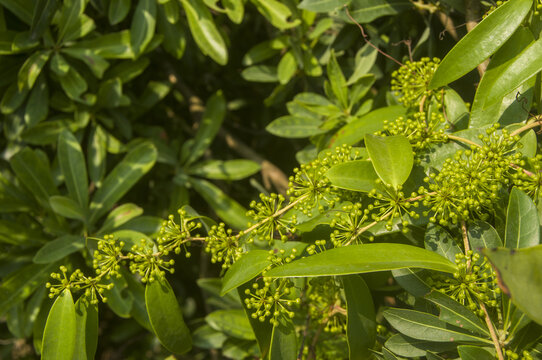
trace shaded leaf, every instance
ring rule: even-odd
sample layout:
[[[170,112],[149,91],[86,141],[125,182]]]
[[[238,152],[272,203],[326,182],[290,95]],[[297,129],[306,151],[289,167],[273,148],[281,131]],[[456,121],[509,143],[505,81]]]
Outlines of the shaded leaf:
[[[226,310],[220,310],[214,311],[205,317],[205,321],[214,329],[220,331],[226,335],[241,339],[251,340],[255,340],[255,337],[245,312],[241,309],[230,309]]]
[[[33,259],[33,262],[39,264],[48,264],[59,260],[71,254],[84,248],[85,246],[85,241],[84,237],[75,235],[65,235],[49,242],[37,251]]]
[[[43,360],[72,360],[75,350],[76,328],[76,319],[75,308],[71,292],[66,288],[58,297],[51,308],[47,320],[43,336],[43,345],[41,353]]]
[[[268,261],[269,255],[268,251],[262,250],[252,250],[245,254],[232,265],[225,274],[222,280],[222,287],[221,294],[222,296],[232,290],[249,281],[259,274],[270,265],[273,263],[269,260]]]

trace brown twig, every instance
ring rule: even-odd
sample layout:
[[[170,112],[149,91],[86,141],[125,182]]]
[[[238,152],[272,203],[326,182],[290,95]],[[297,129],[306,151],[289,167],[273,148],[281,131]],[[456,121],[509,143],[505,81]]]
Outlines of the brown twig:
[[[529,119],[527,124],[514,131],[509,135],[514,136],[515,136],[527,130],[540,126],[542,127],[542,115],[537,115],[539,116],[534,116],[533,118]]]
[[[492,340],[499,360],[504,360],[504,359],[500,343],[499,341],[493,325],[489,316],[489,314],[484,304],[485,303],[480,302],[479,304],[484,313],[485,322],[488,327],[491,337]]]
[[[455,26],[452,19],[444,12],[438,10],[437,15],[438,17],[445,29],[440,33],[439,37],[442,41],[443,36],[445,33],[449,33],[452,38],[456,41],[459,39]]]

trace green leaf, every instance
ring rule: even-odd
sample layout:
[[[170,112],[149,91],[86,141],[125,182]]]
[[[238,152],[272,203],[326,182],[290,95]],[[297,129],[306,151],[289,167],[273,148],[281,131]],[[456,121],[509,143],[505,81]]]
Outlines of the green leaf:
[[[122,88],[122,83],[120,78],[112,78],[101,83],[98,91],[97,106],[108,108],[114,108],[122,106],[123,97]]]
[[[337,131],[335,135],[331,138],[329,147],[339,146],[343,144],[353,145],[363,140],[366,134],[372,134],[377,131],[382,130],[384,125],[385,120],[391,122],[398,118],[398,117],[406,115],[407,109],[401,106],[389,106],[372,111],[358,118],[354,119]]]
[[[397,331],[406,336],[421,340],[441,342],[470,342],[486,344],[493,344],[489,338],[482,338],[463,331],[461,328],[452,326],[441,320],[437,316],[422,312],[413,310],[392,308],[384,311],[384,317]]]
[[[491,360],[495,359],[495,355],[490,352],[482,347],[470,345],[460,345],[457,349],[460,356],[461,360]]]
[[[397,283],[408,292],[416,297],[422,297],[431,291],[431,287],[427,284],[425,280],[427,276],[428,271],[421,269],[410,269],[400,269],[392,270],[393,276]]]
[[[201,179],[197,180],[193,179],[189,182],[194,188],[204,199],[208,203],[209,203],[218,216],[226,223],[234,228],[241,229],[245,228],[248,223],[251,219],[245,215],[247,210],[237,202],[228,196],[218,188],[209,182]]]
[[[64,176],[64,180],[70,197],[78,203],[82,209],[86,209],[88,205],[88,180],[84,156],[80,145],[75,136],[70,132],[66,130],[60,134],[58,142],[58,156],[60,167]]]
[[[250,66],[265,60],[275,55],[288,46],[288,37],[284,36],[280,36],[273,39],[266,41],[264,41],[252,47],[244,56],[242,62],[243,66]]]
[[[104,222],[102,226],[98,232],[98,234],[107,234],[111,231],[119,227],[132,219],[136,218],[142,214],[143,214],[143,209],[132,203],[127,203],[117,207],[109,213]]]
[[[21,67],[18,74],[18,88],[20,92],[24,89],[32,89],[45,64],[46,64],[49,59],[51,51],[38,51],[29,56],[26,60]]]
[[[60,77],[66,76],[68,73],[70,69],[70,65],[66,60],[61,54],[60,52],[54,52],[51,58],[50,67],[53,72]]]
[[[109,62],[107,61],[94,50],[86,49],[67,48],[62,50],[62,52],[68,55],[85,63],[92,72],[97,78],[102,78],[104,73],[109,66]]]
[[[46,81],[44,76],[40,77],[30,93],[25,109],[24,118],[25,122],[29,128],[33,127],[40,122],[46,119],[49,111],[49,88]]]
[[[328,76],[331,88],[340,105],[342,109],[347,109],[348,105],[348,90],[346,86],[346,81],[342,71],[336,59],[335,53],[332,50],[331,56],[327,65],[327,76]]]
[[[222,4],[226,10],[226,13],[230,19],[230,20],[236,24],[240,24],[243,19],[244,15],[244,2],[241,0],[222,0]]]
[[[387,243],[380,243],[376,244],[363,244],[331,249],[275,268],[265,274],[270,277],[297,277],[343,275],[391,270],[406,268],[422,268],[451,273],[457,271],[456,265],[443,257],[430,251],[410,245]]]
[[[27,24],[31,24],[33,16],[33,11],[34,4],[32,0],[0,0],[0,4],[12,13],[21,20]]]
[[[467,231],[470,245],[472,249],[476,252],[481,253],[481,249],[487,248],[491,248],[502,247],[503,245],[502,241],[497,232],[491,225],[483,221],[476,220],[472,222],[469,222]]]
[[[94,359],[97,348],[98,340],[98,308],[97,304],[92,304],[82,296],[75,302],[76,328],[76,332],[74,360],[90,360]]]
[[[257,65],[255,66],[251,66],[245,69],[241,73],[241,75],[244,80],[254,82],[277,82],[279,81],[277,73],[277,68],[273,66],[261,65]]]
[[[226,102],[221,90],[216,93],[205,103],[205,108],[199,128],[194,138],[194,142],[186,159],[185,164],[187,165],[192,163],[200,157],[211,144],[219,130],[225,117],[226,111]]]
[[[289,82],[297,70],[297,62],[295,57],[293,51],[289,51],[283,55],[277,67],[277,76],[281,84],[285,84]]]
[[[51,308],[47,320],[43,336],[43,345],[41,353],[43,360],[72,360],[74,355],[76,336],[76,314],[72,296],[69,290],[65,289],[58,297]]]
[[[85,9],[86,4],[86,0],[67,0],[64,1],[59,20],[59,24],[57,38],[57,43],[62,43],[64,38],[68,34],[68,30],[71,30],[73,26],[77,24]]]
[[[356,54],[355,59],[355,66],[354,70],[352,74],[347,81],[347,85],[351,85],[355,83],[363,76],[369,73],[375,62],[378,54],[377,50],[366,43]]]
[[[225,180],[239,180],[252,175],[260,171],[261,167],[259,164],[250,160],[239,159],[235,160],[227,160],[229,161],[214,160],[198,163],[187,170],[188,174],[205,177],[210,179]]]
[[[49,197],[58,194],[58,191],[54,183],[48,163],[41,158],[36,151],[34,151],[29,148],[25,148],[16,154],[10,159],[11,166],[18,178],[24,185],[34,196],[39,203],[46,208],[49,208]]]
[[[92,126],[89,136],[88,141],[87,161],[88,165],[90,180],[95,183],[99,187],[101,187],[101,181],[105,175],[105,171],[107,150],[107,137],[103,129],[99,126]]]
[[[75,235],[65,235],[49,242],[37,251],[33,259],[33,262],[39,264],[48,264],[59,260],[71,254],[84,248],[85,246],[85,241],[84,237]]]
[[[93,50],[95,54],[101,56],[106,59],[132,59],[134,56],[130,43],[131,39],[130,30],[125,30],[123,31],[114,33],[110,33],[87,40],[77,42],[72,48]]]
[[[314,12],[329,12],[348,4],[351,1],[347,0],[303,0],[298,6],[298,8]]]
[[[513,188],[510,194],[507,212],[506,223],[506,228],[504,246],[508,248],[513,249],[528,247],[538,245],[540,241],[540,226],[538,218],[538,212],[536,206],[528,195],[517,188]]]
[[[13,83],[8,87],[3,96],[0,105],[0,110],[3,114],[7,115],[12,113],[20,107],[26,98],[28,94],[29,90],[25,88],[19,91],[16,83]]]
[[[223,296],[230,291],[249,281],[259,274],[273,263],[269,259],[268,261],[269,255],[268,251],[262,250],[252,250],[245,254],[232,265],[225,274],[222,280],[222,286],[221,295]]]
[[[243,309],[231,309],[229,310],[218,310],[206,315],[205,320],[212,328],[225,334],[236,338],[250,340],[255,340],[254,332],[253,332],[248,319]]]
[[[280,314],[277,319],[278,325],[273,326],[269,351],[269,360],[293,360],[297,359],[298,352],[295,326],[291,319],[284,314]]]
[[[160,33],[164,36],[164,39],[162,45],[166,51],[178,59],[182,58],[185,50],[186,44],[186,37],[184,28],[181,21],[176,21],[175,23],[171,23],[166,17],[166,15],[164,12],[164,6],[160,6],[159,10],[158,29]],[[177,2],[171,1],[169,3],[175,3]]]
[[[542,296],[542,262],[542,244],[528,248],[518,249],[484,249],[483,252],[489,259],[496,269],[499,280],[499,285],[505,294],[509,296],[517,307],[538,324],[542,324],[542,302],[539,301]]]
[[[108,11],[108,18],[111,25],[115,25],[123,21],[129,13],[131,4],[131,0],[110,0]]]
[[[352,0],[348,8],[351,15],[358,23],[368,23],[378,18],[383,16],[396,15],[405,10],[412,8],[412,6],[408,1],[402,0]],[[343,11],[340,13],[344,13],[344,9]]]
[[[541,38],[523,49],[521,53],[515,56],[508,66],[495,80],[492,88],[489,94],[487,95],[484,106],[488,107],[498,101],[501,101],[504,96],[532,78],[542,70],[542,40]]]
[[[75,100],[79,100],[81,95],[88,89],[88,85],[85,79],[81,76],[79,72],[72,67],[70,67],[69,72],[64,76],[59,78],[61,86],[65,93],[70,99]]]
[[[155,0],[139,0],[135,10],[132,19],[130,32],[131,36],[131,45],[135,55],[137,57],[142,54],[154,35],[156,23],[156,14],[157,8]]]
[[[219,349],[223,347],[224,342],[227,338],[227,336],[220,332],[215,330],[208,325],[204,325],[197,328],[193,333],[193,342],[196,347],[202,349]]]
[[[93,223],[104,214],[129,190],[136,184],[139,179],[151,169],[155,162],[157,157],[157,152],[153,144],[148,142],[144,142],[131,150],[117,166],[108,175],[103,182],[102,186],[98,189],[94,195],[90,206],[91,212],[89,223]]]
[[[45,286],[45,282],[49,279],[50,273],[56,269],[57,269],[58,264],[56,263],[44,265],[40,264],[29,264],[5,277],[3,277],[0,287],[0,316],[8,310],[26,299],[40,286]]]
[[[414,357],[425,356],[427,351],[434,351],[439,352],[453,350],[455,349],[457,345],[453,343],[439,342],[433,342],[415,339],[401,334],[392,335],[386,342],[384,350],[392,351],[394,353],[398,355],[410,358]],[[388,359],[400,359],[395,357]]]
[[[455,261],[455,255],[462,253],[462,252],[458,245],[452,236],[444,228],[439,225],[430,223],[427,228],[424,239],[425,248],[441,255],[449,260],[453,262]]]
[[[266,128],[267,131],[274,135],[286,138],[304,138],[324,133],[328,130],[320,128],[322,121],[318,119],[309,118],[286,115],[273,120]]]
[[[442,61],[436,71],[429,85],[430,89],[434,89],[448,84],[464,75],[473,69],[497,51],[515,31],[521,24],[531,8],[532,4],[532,0],[511,0],[499,7],[484,19],[470,32],[457,43],[448,53]]]
[[[347,306],[347,327],[346,332],[349,351],[349,359],[365,359],[370,358],[371,350],[376,342],[376,317],[374,305],[372,298],[371,292],[367,285],[361,276],[357,275],[350,275],[341,277]]]
[[[146,285],[145,294],[145,298],[147,310],[152,327],[161,344],[170,351],[177,354],[183,354],[190,350],[192,346],[192,342],[189,330],[185,324],[179,304],[172,289],[167,280],[158,278]]]
[[[407,138],[401,135],[384,137],[380,137],[368,134],[365,137],[365,144],[376,172],[383,182],[396,188],[404,183],[408,178],[412,169],[414,160],[412,148]]]
[[[377,186],[376,181],[378,177],[371,162],[366,160],[356,160],[338,164],[333,166],[326,172],[326,176],[331,182],[333,186],[343,189],[354,191],[369,192]]]
[[[298,25],[300,21],[297,19],[291,22],[288,21],[288,18],[292,16],[290,9],[284,4],[276,0],[251,0],[257,9],[272,25],[281,30],[284,30]]]
[[[53,211],[59,215],[67,218],[80,220],[84,222],[86,219],[86,214],[85,216],[86,209],[81,208],[81,206],[72,199],[64,196],[53,196],[49,198],[49,203]]]
[[[210,12],[202,0],[181,0],[184,9],[187,17],[189,27],[196,43],[202,52],[210,57],[216,62],[221,65],[225,65],[228,61],[228,55],[225,42],[221,34],[216,27]]]
[[[439,318],[444,321],[450,324],[473,332],[484,337],[489,337],[490,335],[486,325],[482,322],[478,316],[466,307],[444,294],[437,291],[433,291],[424,298],[439,306],[440,310]]]

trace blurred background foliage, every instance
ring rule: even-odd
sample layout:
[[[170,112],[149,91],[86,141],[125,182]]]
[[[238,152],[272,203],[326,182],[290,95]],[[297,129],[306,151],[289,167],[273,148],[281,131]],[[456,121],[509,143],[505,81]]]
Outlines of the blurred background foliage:
[[[261,192],[283,192],[289,183],[285,174],[298,164],[315,158],[320,150],[328,148],[349,129],[347,125],[384,106],[395,117],[397,101],[389,88],[391,73],[399,67],[366,42],[354,20],[362,25],[370,42],[400,61],[444,55],[465,32],[465,20],[465,8],[462,0],[423,1],[393,0],[281,0],[0,0],[0,111],[2,116],[0,174],[0,358],[36,359],[50,302],[44,284],[61,263],[74,268],[86,268],[94,244],[91,238],[111,233],[129,244],[157,233],[163,217],[188,204],[199,213],[211,214],[235,229],[246,225],[245,206]],[[219,267],[210,266],[204,252],[177,264],[177,272],[169,279],[180,298],[188,325],[195,330],[192,358],[241,358],[257,353],[254,341],[224,330],[224,318],[212,310],[242,308],[236,296],[219,297]],[[168,355],[148,329],[142,287],[129,275],[116,281],[107,305],[100,308],[98,359],[163,358]],[[453,84],[465,101],[471,101],[478,76],[475,72]],[[343,76],[346,90],[337,94],[328,78]]]

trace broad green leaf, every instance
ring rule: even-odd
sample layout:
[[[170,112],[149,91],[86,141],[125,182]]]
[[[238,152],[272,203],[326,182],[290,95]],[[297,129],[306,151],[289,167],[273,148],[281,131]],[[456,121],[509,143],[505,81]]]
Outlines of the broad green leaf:
[[[131,4],[131,0],[110,0],[108,10],[108,18],[111,25],[115,25],[123,21],[129,13]]]
[[[251,0],[257,9],[272,25],[281,30],[284,30],[298,25],[300,21],[297,19],[293,21],[288,21],[288,18],[292,16],[290,9],[284,4],[276,0]]]
[[[228,196],[214,185],[207,181],[198,179],[199,180],[194,179],[189,182],[194,188],[204,199],[208,203],[209,203],[218,216],[226,223],[234,228],[241,229],[245,228],[250,220],[250,218],[246,216],[246,209],[237,202]]]
[[[304,0],[297,6],[302,9],[314,12],[329,12],[348,4],[351,1],[347,0]]]
[[[439,318],[447,323],[473,332],[484,337],[489,337],[490,334],[486,326],[476,314],[463,305],[454,300],[448,296],[437,291],[432,291],[431,293],[425,296],[425,298],[438,306],[440,310]]]
[[[156,23],[156,16],[157,8],[155,0],[139,0],[133,15],[130,29],[131,39],[131,45],[135,55],[137,57],[142,54],[154,35]]]
[[[55,120],[45,121],[34,126],[24,131],[21,135],[21,139],[22,139],[29,144],[36,145],[52,145],[57,143],[59,135],[65,130],[68,129],[69,124],[68,119],[63,119],[61,120]]]
[[[49,203],[53,211],[59,215],[67,218],[80,220],[84,222],[86,219],[86,208],[84,209],[77,203],[72,199],[68,197],[55,195],[49,198]]]
[[[48,163],[41,158],[36,151],[34,151],[29,148],[24,148],[10,159],[11,166],[18,178],[24,185],[35,197],[42,206],[49,209],[49,197],[58,194],[58,191],[54,183]]]
[[[268,251],[262,250],[252,250],[245,254],[231,266],[225,274],[222,280],[222,287],[221,294],[222,296],[232,290],[249,281],[266,269],[266,268],[273,263],[269,260],[268,261],[269,255]]]
[[[77,42],[72,48],[93,50],[95,54],[101,56],[106,59],[132,59],[134,55],[130,44],[131,38],[129,29],[123,31],[114,33],[110,33],[87,40]]]
[[[157,152],[153,144],[148,142],[144,142],[131,150],[124,158],[109,174],[103,182],[102,186],[98,189],[94,195],[90,206],[91,214],[89,220],[91,224],[93,223],[110,209],[141,177],[151,169],[155,162],[157,157]]]
[[[461,360],[491,360],[495,359],[495,355],[490,352],[482,347],[478,346],[468,345],[460,345],[457,349],[460,356]]]
[[[14,212],[18,211],[25,212],[29,212],[31,208],[34,204],[30,196],[25,193],[17,186],[13,184],[2,174],[0,174],[0,212]],[[9,223],[15,224],[13,221]],[[17,235],[17,232],[13,233]]]
[[[109,66],[109,62],[105,60],[102,56],[98,55],[96,51],[85,49],[66,48],[62,50],[63,53],[68,55],[85,63],[92,72],[97,78],[102,78],[104,73]]]
[[[26,98],[29,92],[29,91],[26,87],[20,91],[18,89],[17,83],[12,83],[7,89],[4,93],[2,99],[0,103],[0,110],[3,114],[7,115],[12,113],[20,107]]]
[[[327,65],[327,74],[331,88],[340,105],[342,109],[347,109],[348,105],[348,90],[346,86],[346,81],[342,71],[336,59],[334,51],[332,51],[331,56]]]
[[[383,182],[396,188],[404,183],[408,178],[412,169],[414,158],[412,148],[407,138],[401,135],[384,137],[380,137],[368,134],[365,137],[365,144],[370,157],[376,172]]]
[[[521,25],[505,44],[493,55],[489,64],[477,88],[472,106],[469,127],[476,128],[498,122],[503,125],[520,122],[526,119],[529,115],[522,109],[523,105],[530,109],[530,104],[525,105],[516,100],[516,92],[506,95],[502,100],[500,104],[496,103],[490,106],[486,102],[495,82],[514,60],[515,56],[532,43],[534,39],[532,32],[527,28]],[[530,93],[532,96],[532,92],[527,89],[532,86],[534,82],[522,85],[518,90],[524,98]],[[527,97],[528,100],[533,97]]]
[[[425,356],[427,351],[435,351],[439,352],[452,350],[456,348],[457,344],[446,342],[435,342],[416,339],[400,334],[394,334],[385,343],[386,348],[382,350],[387,349],[398,355],[410,358],[415,357]],[[393,357],[394,360],[400,358],[396,357]]]
[[[407,109],[401,106],[391,106],[378,109],[370,112],[358,118],[354,119],[336,132],[329,142],[329,147],[341,146],[342,144],[353,145],[363,140],[366,134],[372,134],[377,131],[382,130],[385,120],[391,122],[401,116],[405,116]]]
[[[24,118],[25,122],[29,128],[33,127],[40,122],[46,119],[49,111],[49,88],[46,81],[44,76],[40,77],[30,93],[25,109]]]
[[[273,39],[266,41],[260,43],[252,47],[244,56],[242,62],[243,66],[250,66],[265,60],[275,55],[288,46],[288,38],[285,36],[280,36]]]
[[[349,359],[365,359],[370,358],[370,349],[372,349],[376,340],[376,315],[371,293],[367,285],[361,276],[357,275],[350,275],[341,277],[347,306],[347,327],[346,332],[349,350]]]
[[[188,169],[187,173],[212,179],[223,180],[237,180],[245,178],[258,172],[261,168],[259,164],[250,160],[238,159],[236,160],[227,160],[229,161],[214,160],[198,163]]]
[[[88,89],[88,85],[86,81],[77,70],[70,66],[69,72],[64,76],[59,78],[61,86],[65,93],[70,99],[74,100],[78,100],[84,92]]]
[[[141,326],[150,331],[152,331],[152,326],[151,326],[146,307],[145,298],[145,288],[139,280],[134,277],[126,268],[121,268],[121,273],[128,286],[128,290],[132,296],[133,300],[132,306],[130,314]]]
[[[58,297],[51,308],[47,320],[43,336],[43,345],[41,353],[43,360],[73,360],[76,340],[76,316],[75,307],[70,290],[65,289]]]
[[[115,108],[121,106],[123,101],[122,83],[120,78],[114,78],[102,82],[100,85],[97,96],[97,106],[107,108]]]
[[[254,65],[256,66],[251,66],[243,70],[241,73],[242,78],[247,81],[256,82],[277,82],[279,81],[277,73],[277,68],[273,66],[263,65]]]
[[[405,10],[412,8],[412,4],[404,0],[352,0],[349,5],[348,8],[351,15],[358,23],[368,23],[382,16],[396,15]],[[342,16],[346,18],[346,14]]]
[[[489,338],[484,338],[473,335],[462,330],[461,328],[452,326],[441,320],[437,317],[433,315],[419,311],[404,309],[393,308],[384,311],[384,317],[397,331],[406,336],[421,340],[441,342],[470,342],[486,344],[493,344]]]
[[[145,57],[140,57],[139,59],[132,61],[124,61],[117,64],[108,69],[105,75],[104,79],[121,78],[122,83],[126,83],[132,80],[142,74],[145,69],[149,66],[150,62],[149,58]]]
[[[467,231],[470,245],[472,249],[476,252],[481,253],[481,249],[487,248],[491,248],[502,247],[503,245],[502,241],[497,232],[491,225],[483,221],[477,220],[469,222]]]
[[[222,93],[222,91],[219,91],[211,97],[205,104],[205,110],[202,117],[199,128],[194,138],[194,142],[186,159],[185,164],[191,164],[199,158],[211,144],[219,130],[225,117],[226,111],[226,102]]]
[[[128,285],[124,277],[116,278],[118,277],[113,277],[105,281],[105,284],[113,284],[112,288],[104,291],[102,295],[106,297],[107,301],[106,303],[109,308],[118,316],[122,318],[129,318],[133,307],[134,300],[131,291],[127,289]]]
[[[293,51],[289,51],[283,55],[277,67],[277,76],[281,84],[285,84],[289,82],[297,70],[297,62],[294,55]]]
[[[51,51],[37,51],[27,58],[20,69],[18,75],[18,88],[20,92],[24,89],[32,89],[45,64],[46,64],[49,59]]]
[[[91,129],[88,140],[87,160],[90,180],[95,183],[99,187],[101,187],[101,181],[105,174],[107,147],[107,137],[103,129],[99,126],[93,126]]]
[[[117,207],[109,213],[104,222],[102,226],[98,232],[100,234],[107,234],[111,231],[124,224],[130,220],[139,216],[143,213],[143,209],[132,203],[127,203]]]
[[[16,221],[0,219],[0,242],[5,244],[9,244],[21,246],[27,245],[40,244],[46,241],[41,237],[43,236],[40,231],[34,228],[29,226],[23,222],[16,222]]]
[[[518,249],[484,249],[483,252],[489,259],[496,269],[499,280],[499,285],[505,294],[509,296],[517,307],[533,320],[542,325],[542,302],[539,301],[542,296],[542,244],[528,248]]]
[[[507,94],[511,92],[522,84],[526,82],[542,70],[542,39],[540,39],[523,49],[523,50],[520,54],[516,55],[508,66],[495,80],[490,92],[487,96],[484,106],[488,107],[500,100]]]
[[[199,327],[193,332],[193,345],[201,349],[219,349],[223,347],[224,342],[228,337],[221,332],[215,330],[207,324]]]
[[[98,340],[98,304],[92,304],[82,296],[75,302],[76,328],[74,360],[90,360],[94,359],[97,348]]]
[[[457,92],[447,86],[444,91],[444,106],[446,113],[446,118],[449,123],[454,124],[460,123],[469,119],[469,110],[461,96]]]
[[[27,24],[32,24],[33,12],[34,4],[32,0],[0,0],[0,4],[7,9],[17,17],[21,20]]]
[[[158,27],[159,32],[164,36],[164,41],[163,39],[162,45],[166,51],[178,59],[182,58],[185,50],[186,44],[186,36],[184,28],[181,21],[177,21],[174,23],[169,22],[165,15],[163,6],[160,6],[159,10]],[[169,3],[175,3],[177,2],[171,1]]]
[[[295,326],[291,319],[284,314],[280,314],[277,320],[278,324],[274,325],[272,330],[270,347],[269,352],[269,360],[293,360],[297,359],[298,353],[296,333]]]
[[[355,83],[359,79],[363,76],[369,73],[376,60],[378,53],[379,52],[368,44],[366,44],[356,53],[355,60],[355,66],[354,70],[352,74],[347,81],[347,85],[351,85]]]
[[[152,327],[156,335],[163,346],[170,351],[177,354],[185,353],[191,349],[192,343],[190,332],[185,324],[179,304],[172,289],[167,280],[158,278],[146,285],[145,296],[147,310]]]
[[[84,237],[75,235],[65,235],[49,242],[37,251],[33,259],[33,262],[39,264],[48,264],[59,260],[71,254],[84,248],[85,246],[85,241]]]
[[[445,257],[449,260],[453,262],[455,261],[455,254],[463,253],[454,239],[447,231],[447,230],[439,225],[430,223],[427,228],[424,239],[424,244],[426,249],[437,253]]]
[[[266,128],[267,131],[274,135],[286,138],[304,138],[324,133],[328,130],[320,128],[322,121],[318,119],[299,117],[288,115],[273,120]]]
[[[64,38],[68,34],[68,30],[71,30],[74,25],[77,24],[85,9],[86,4],[86,0],[68,0],[64,1],[62,9],[60,14],[58,31],[57,38],[57,43],[62,43]]]
[[[61,54],[60,52],[54,52],[51,58],[50,67],[53,72],[60,77],[66,76],[68,73],[70,69],[70,65],[66,60]]]
[[[513,188],[510,194],[508,205],[506,221],[506,231],[505,235],[504,246],[511,249],[523,248],[538,245],[540,242],[540,227],[538,217],[538,212],[536,206],[528,195],[517,188]]]
[[[391,270],[406,268],[422,268],[451,273],[457,271],[456,265],[440,255],[418,247],[408,245],[388,243],[379,243],[377,244],[368,244],[354,245],[332,249],[307,257],[292,262],[275,268],[265,274],[270,277],[297,277],[343,275]]]
[[[202,0],[181,0],[184,9],[186,14],[190,30],[196,43],[202,52],[210,57],[216,62],[221,65],[225,65],[228,61],[228,55],[225,42],[217,28],[210,12]]]
[[[427,284],[425,280],[428,276],[428,271],[421,269],[410,269],[400,269],[392,270],[393,276],[397,283],[407,291],[416,297],[422,297],[431,291],[431,287]]]
[[[232,309],[228,310],[218,310],[209,314],[205,317],[205,321],[214,329],[220,331],[226,335],[241,339],[251,340],[255,340],[255,337],[245,312],[241,309]]]
[[[96,29],[96,24],[92,18],[84,14],[83,14],[67,29],[66,34],[63,40],[64,43],[68,43],[78,39],[84,37],[89,34]]]
[[[497,51],[515,31],[519,27],[531,8],[532,4],[532,0],[510,0],[499,7],[484,19],[470,32],[457,43],[447,54],[438,67],[429,85],[432,90],[448,84],[466,74]]]
[[[80,145],[75,136],[70,132],[66,130],[60,134],[58,142],[58,156],[60,167],[64,176],[64,180],[70,197],[78,203],[82,209],[86,209],[88,205],[88,180],[84,156]]]
[[[343,189],[354,191],[369,192],[375,188],[378,177],[371,162],[366,160],[356,160],[338,164],[333,166],[326,172],[326,176],[331,182],[333,186]]]
[[[242,22],[244,15],[244,2],[241,0],[222,0],[222,4],[224,7],[226,11],[226,13],[232,22],[239,24]]]
[[[49,279],[51,272],[57,269],[58,264],[54,263],[45,265],[39,264],[29,264],[18,270],[3,278],[0,287],[0,315],[4,314],[9,309],[28,298],[40,286],[45,286],[46,281]]]

